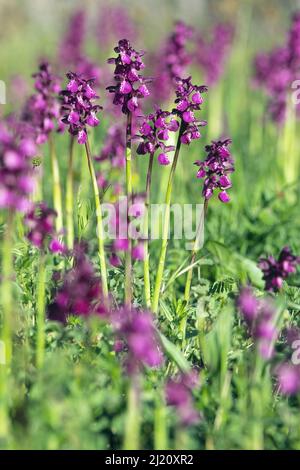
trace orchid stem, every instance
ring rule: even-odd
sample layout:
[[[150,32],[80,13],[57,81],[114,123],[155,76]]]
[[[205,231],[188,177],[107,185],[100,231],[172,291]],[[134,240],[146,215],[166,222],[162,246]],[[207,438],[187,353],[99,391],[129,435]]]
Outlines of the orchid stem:
[[[191,256],[190,265],[193,266],[197,253],[199,249],[199,240],[201,236],[202,231],[205,217],[207,213],[208,205],[208,201],[209,200],[205,199],[204,206],[201,219],[200,220],[197,230],[196,236]],[[193,270],[193,267],[191,267],[188,272],[187,275],[185,288],[184,299],[188,305],[190,297],[191,286]]]
[[[88,165],[90,174],[92,182],[94,194],[96,211],[97,223],[97,230],[98,246],[100,262],[101,276],[103,293],[105,298],[108,298],[108,293],[107,272],[105,255],[104,242],[104,235],[102,215],[102,210],[100,198],[98,185],[94,168],[92,160],[91,152],[88,137],[85,144]]]
[[[147,174],[146,188],[146,192],[145,209],[146,211],[144,219],[144,235],[145,239],[144,244],[144,285],[145,301],[147,308],[151,308],[151,287],[150,278],[149,255],[149,217],[150,195],[152,172],[154,155],[155,154],[151,153],[149,158],[149,162]]]
[[[74,153],[74,138],[72,135],[70,138],[70,145],[69,156],[67,177],[66,188],[66,218],[67,240],[67,245],[68,249],[72,250],[74,243],[74,228],[73,207],[74,203],[73,192],[73,175]]]
[[[124,441],[123,450],[139,450],[140,432],[140,415],[141,417],[139,390],[139,386],[137,382],[137,378],[133,377],[130,381],[127,398],[127,409],[125,423]]]
[[[60,182],[60,177],[59,166],[53,137],[50,133],[49,138],[49,146],[51,165],[52,169],[53,187],[53,202],[54,208],[57,213],[56,222],[56,230],[58,234],[61,234],[63,227],[62,203],[62,194]]]
[[[131,156],[131,143],[132,121],[132,115],[133,114],[129,113],[127,118],[126,135],[126,185],[127,207],[127,229],[128,249],[125,254],[125,303],[127,306],[131,306],[132,298],[132,257],[131,251],[132,245],[129,232],[129,209],[132,199],[132,179]]]
[[[175,153],[171,169],[170,171],[168,183],[165,200],[165,209],[163,225],[163,231],[161,248],[157,272],[153,299],[152,306],[152,310],[154,313],[158,313],[159,299],[160,295],[166,256],[167,248],[168,244],[168,240],[170,221],[170,207],[173,185],[174,177],[176,169],[181,146],[181,137],[184,130],[184,122],[182,122],[178,137]]]
[[[180,326],[180,330],[182,334],[182,346],[184,349],[185,343],[186,331],[187,317],[186,310],[189,304],[191,288],[193,271],[193,266],[195,262],[196,256],[199,250],[199,243],[203,229],[204,225],[204,221],[207,213],[208,207],[208,201],[209,200],[205,199],[204,203],[203,212],[202,210],[201,218],[198,225],[195,239],[191,256],[190,263],[191,268],[188,270],[187,275],[186,282],[185,286],[184,299],[186,303],[185,310],[185,314],[181,321]]]

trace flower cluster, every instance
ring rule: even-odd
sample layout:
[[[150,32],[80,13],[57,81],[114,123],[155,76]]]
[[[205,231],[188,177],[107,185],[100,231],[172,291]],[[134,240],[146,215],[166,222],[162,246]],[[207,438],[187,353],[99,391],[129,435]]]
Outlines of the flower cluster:
[[[32,171],[32,157],[35,155],[36,149],[34,141],[28,136],[23,138],[17,137],[10,130],[10,133],[5,125],[1,123],[0,128],[0,208],[5,208],[22,212],[26,212],[30,207],[29,195],[34,191],[34,181]]]
[[[36,93],[29,98],[25,104],[23,111],[22,119],[26,122],[30,123],[36,136],[36,144],[42,144],[46,142],[50,133],[55,129],[56,123],[60,116],[60,106],[58,98],[58,94],[60,89],[60,80],[52,73],[51,68],[48,62],[41,62],[39,66],[39,71],[32,76],[35,78],[35,87]]]
[[[57,214],[54,210],[50,208],[43,202],[39,203],[36,203],[25,216],[25,223],[29,230],[27,237],[30,242],[36,247],[45,251],[47,244],[48,244],[50,250],[54,253],[63,253],[66,249],[56,236],[54,225]]]
[[[63,279],[62,285],[57,292],[54,301],[49,307],[49,317],[51,320],[58,321],[65,323],[69,315],[77,315],[87,317],[93,315],[105,316],[107,312],[103,302],[101,283],[100,279],[96,275],[92,265],[85,253],[85,246],[81,245],[77,245],[74,249],[74,267],[67,271]]]
[[[195,370],[191,372],[186,374],[182,374],[174,378],[169,380],[166,385],[166,400],[168,405],[175,407],[180,419],[181,424],[184,426],[188,426],[196,423],[199,421],[200,417],[199,413],[195,410],[193,403],[192,390],[199,385],[198,374]]]
[[[289,277],[289,275],[294,274],[296,270],[297,265],[300,264],[300,257],[293,255],[289,247],[284,247],[281,252],[279,256],[278,261],[272,256],[265,258],[261,258],[259,262],[259,266],[263,273],[263,278],[265,281],[265,287],[267,291],[276,291],[282,288],[283,280]]]
[[[111,45],[115,40],[117,35],[120,37],[125,37],[132,41],[136,38],[137,32],[134,24],[128,14],[127,9],[120,5],[116,6],[101,6],[99,18],[96,31],[96,36],[101,47],[102,48]]]
[[[176,81],[177,77],[184,77],[186,74],[186,69],[192,59],[190,54],[187,50],[187,42],[191,39],[193,32],[192,28],[187,25],[182,21],[178,21],[175,25],[174,30],[167,39],[159,54],[154,56],[155,65],[154,69],[155,81],[158,85],[153,88],[153,97],[155,101],[159,103],[168,100],[172,91],[176,85]]]
[[[228,189],[232,186],[231,182],[228,176],[234,171],[234,163],[229,150],[228,147],[231,142],[230,138],[223,141],[212,142],[212,144],[205,147],[205,149],[208,155],[205,161],[196,161],[195,163],[199,168],[197,175],[197,178],[204,178],[204,184],[202,193],[204,198],[208,200],[212,197],[214,190],[217,189],[220,191],[218,196],[221,201],[225,203],[229,202],[230,199],[226,191]]]
[[[193,85],[191,81],[191,76],[186,79],[177,78],[176,99],[175,101],[176,107],[173,111],[173,113],[179,116],[182,121],[181,143],[189,145],[192,141],[201,138],[199,127],[207,125],[206,121],[198,121],[195,115],[195,111],[199,111],[203,102],[202,92],[203,93],[207,91],[207,86],[201,86]]]
[[[99,123],[99,119],[97,118],[97,114],[101,108],[101,106],[93,104],[93,100],[99,98],[92,87],[94,81],[93,79],[87,80],[80,77],[75,73],[69,72],[67,75],[69,82],[66,90],[61,91],[60,94],[62,103],[61,112],[63,116],[62,121],[64,124],[68,125],[70,134],[77,136],[78,144],[85,144],[87,140],[87,135],[86,126],[96,127]]]
[[[145,365],[151,367],[157,367],[161,365],[163,361],[163,357],[160,344],[152,315],[150,312],[143,312],[130,308],[125,307],[112,313],[111,318],[112,323],[117,339],[115,345],[116,352],[120,352],[127,349],[128,353],[126,361],[128,372],[132,374],[138,371],[141,365]]]
[[[264,88],[270,97],[269,106],[269,111],[273,120],[279,124],[282,124],[286,118],[288,93],[292,82],[298,78],[298,74],[300,63],[300,13],[298,12],[293,15],[291,28],[286,43],[281,47],[277,47],[269,53],[261,53],[257,55],[254,62],[255,70],[255,75],[254,80],[255,84]]]
[[[145,68],[145,66],[142,60],[143,54],[134,50],[127,39],[119,40],[118,46],[113,50],[119,55],[115,58],[110,58],[107,63],[115,64],[115,77],[116,85],[107,87],[107,89],[110,93],[114,93],[113,103],[122,107],[122,112],[125,114],[133,113],[138,109],[139,105],[138,99],[149,96],[149,91],[146,85],[152,80],[150,79],[144,78],[139,72]]]
[[[269,299],[260,300],[255,297],[251,288],[250,287],[246,287],[241,290],[238,298],[237,303],[239,309],[242,314],[252,336],[257,343],[258,349],[262,357],[269,360],[273,355],[274,351],[274,344],[278,334],[275,324],[275,314],[276,312],[273,305]]]
[[[214,29],[211,41],[208,41],[200,35],[196,39],[195,59],[205,73],[205,80],[208,85],[215,85],[219,80],[223,73],[225,62],[229,53],[233,38],[233,26],[226,24],[217,24]]]
[[[138,146],[137,151],[138,155],[153,154],[158,150],[160,150],[160,154],[158,156],[158,162],[162,165],[168,165],[170,162],[168,158],[167,153],[174,150],[174,146],[167,146],[165,142],[169,141],[169,132],[177,132],[179,128],[179,122],[172,117],[171,113],[157,109],[156,112],[145,117],[140,128],[140,135],[135,137],[136,140],[141,140]]]

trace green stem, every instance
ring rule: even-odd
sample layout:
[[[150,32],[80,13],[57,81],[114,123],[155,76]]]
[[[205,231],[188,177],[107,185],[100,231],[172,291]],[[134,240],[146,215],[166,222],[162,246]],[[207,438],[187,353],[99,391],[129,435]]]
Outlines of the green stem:
[[[14,214],[8,213],[7,225],[4,234],[2,245],[2,278],[1,299],[3,314],[3,322],[2,339],[5,345],[6,359],[6,365],[10,367],[12,355],[12,338],[13,308],[12,280],[13,276],[13,236]]]
[[[54,143],[53,137],[50,133],[49,140],[49,145],[51,165],[52,169],[53,187],[53,202],[54,208],[57,213],[56,222],[56,229],[57,233],[61,233],[63,229],[62,201],[62,194],[60,182],[60,177],[58,161]]]
[[[127,408],[125,424],[124,441],[123,446],[124,450],[139,450],[140,432],[140,404],[139,389],[136,377],[133,377],[130,381],[128,390],[127,403]]]
[[[41,368],[44,362],[45,348],[45,296],[46,280],[45,257],[44,253],[41,253],[39,263],[37,285],[37,313],[36,326],[37,330],[36,351],[36,364],[37,368]]]
[[[130,306],[132,302],[132,260],[131,251],[132,245],[131,240],[129,234],[129,210],[132,199],[132,179],[131,156],[131,143],[132,121],[132,116],[130,112],[127,117],[126,136],[126,185],[127,207],[127,229],[128,249],[125,255],[125,305]]]
[[[163,231],[161,248],[157,272],[153,299],[152,306],[152,310],[154,313],[158,313],[159,297],[161,292],[161,288],[165,263],[168,242],[168,238],[170,221],[170,208],[171,198],[173,186],[174,177],[180,151],[181,145],[181,137],[185,126],[184,122],[182,122],[178,137],[175,154],[170,172],[169,177],[165,200],[165,209],[163,225]]]
[[[155,154],[151,153],[149,158],[149,162],[147,174],[146,186],[146,190],[145,209],[146,211],[144,219],[144,235],[145,239],[144,244],[144,287],[145,301],[147,308],[151,308],[151,287],[150,278],[149,255],[149,217],[150,195],[152,172],[154,155]]]
[[[67,240],[67,246],[70,251],[73,247],[74,241],[74,226],[73,207],[74,203],[73,192],[73,174],[74,152],[74,138],[72,135],[70,138],[70,145],[69,156],[67,177],[66,188],[66,198],[65,202],[66,206],[66,218]]]
[[[154,413],[154,450],[164,450],[168,449],[168,439],[167,416],[167,409],[163,399],[159,392],[156,397]]]
[[[8,211],[7,225],[6,226],[2,243],[2,268],[1,291],[1,299],[3,324],[1,332],[1,355],[0,374],[0,442],[8,440],[9,428],[9,422],[8,399],[9,394],[8,389],[8,382],[12,357],[12,334],[13,312],[13,285],[12,281],[13,271],[13,236],[14,214]]]
[[[203,213],[202,211],[202,216],[198,226],[193,248],[191,256],[190,265],[193,266],[197,253],[199,250],[199,240],[202,232],[204,221],[204,219],[207,213],[208,205],[208,201],[209,200],[205,199]],[[191,267],[188,272],[187,275],[185,288],[184,299],[188,305],[190,297],[191,283],[192,281],[193,267]]]
[[[91,154],[88,137],[85,146],[88,165],[93,187],[95,202],[97,222],[97,232],[99,255],[100,260],[101,276],[103,293],[106,299],[108,297],[108,293],[107,274],[105,254],[104,243],[104,235],[102,215],[102,210],[100,198],[98,185],[94,168],[92,160]]]

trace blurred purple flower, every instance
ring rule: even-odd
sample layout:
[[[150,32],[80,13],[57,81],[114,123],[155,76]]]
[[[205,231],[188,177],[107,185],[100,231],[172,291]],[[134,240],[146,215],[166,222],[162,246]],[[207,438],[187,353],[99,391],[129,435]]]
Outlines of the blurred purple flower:
[[[297,265],[300,264],[300,257],[293,255],[289,247],[284,247],[281,251],[277,262],[272,255],[266,258],[261,258],[259,262],[259,266],[263,273],[263,278],[265,281],[265,289],[268,291],[273,291],[275,292],[282,288],[283,280],[288,278],[290,274],[295,274]]]
[[[51,68],[48,62],[42,61],[39,66],[39,71],[32,76],[35,78],[35,87],[36,93],[27,100],[23,109],[22,120],[30,124],[35,135],[37,144],[42,144],[46,142],[50,133],[55,129],[57,121],[60,116],[60,106],[58,96],[60,89],[60,80],[52,73]]]
[[[139,99],[149,96],[149,92],[147,85],[151,80],[142,76],[139,72],[145,68],[145,66],[142,60],[144,53],[140,53],[134,50],[127,39],[119,40],[118,46],[113,50],[119,55],[115,58],[108,59],[108,63],[115,64],[115,80],[117,84],[113,86],[108,86],[107,89],[110,93],[114,93],[114,104],[121,107],[124,114],[135,113],[139,106]]]
[[[55,211],[47,206],[43,201],[35,204],[25,216],[25,225],[28,227],[29,231],[27,235],[28,240],[36,247],[44,251],[48,245],[50,251],[56,253],[61,253],[65,252],[65,247],[59,240],[55,231],[54,224],[55,226],[55,219],[57,215]]]
[[[136,28],[129,15],[127,9],[120,5],[105,5],[101,7],[99,14],[99,19],[97,24],[96,35],[99,44],[101,48],[110,46],[120,37],[124,37],[128,38],[131,42],[135,40],[137,35]]]
[[[204,184],[202,194],[205,199],[208,200],[213,196],[213,193],[216,189],[220,191],[218,196],[221,202],[228,203],[230,199],[226,191],[232,186],[229,176],[234,170],[234,162],[228,148],[232,141],[229,139],[221,141],[213,141],[211,145],[207,145],[205,149],[208,155],[205,161],[196,161],[195,163],[199,168],[197,175],[197,178],[204,179]]]
[[[152,92],[153,96],[153,101],[156,103],[166,102],[170,97],[176,86],[176,81],[177,77],[185,77],[187,66],[192,62],[192,55],[187,50],[187,44],[193,34],[193,29],[187,25],[183,21],[179,21],[175,24],[174,29],[159,52],[160,53],[154,55],[152,60],[154,64],[154,74],[155,78]]]
[[[58,55],[59,59],[60,67],[63,71],[68,70],[72,70],[85,79],[93,79],[95,87],[98,87],[102,81],[103,75],[102,69],[87,56],[84,46],[86,34],[86,13],[84,9],[81,9],[74,12],[69,21],[66,33],[63,38],[59,46],[59,51]]]
[[[107,307],[104,305],[100,278],[96,275],[92,265],[85,253],[86,247],[83,244],[75,246],[73,251],[74,261],[74,267],[65,273],[61,287],[58,289],[53,302],[48,308],[50,320],[59,321],[65,323],[69,315],[77,315],[87,317],[93,315],[107,316]]]
[[[125,159],[126,147],[124,127],[121,123],[117,123],[110,126],[105,137],[103,146],[100,155],[95,157],[95,160],[101,162],[105,161],[109,161],[112,167],[117,168],[125,168]]]
[[[61,91],[60,94],[62,104],[61,108],[62,118],[62,122],[69,127],[69,134],[76,136],[79,144],[85,144],[87,139],[87,135],[86,126],[96,127],[99,123],[99,120],[97,114],[102,107],[98,105],[93,104],[93,101],[98,98],[92,86],[94,82],[93,79],[86,80],[80,77],[75,73],[69,72],[67,75],[69,82],[66,90]]]
[[[226,24],[217,24],[214,29],[211,41],[207,41],[207,39],[200,35],[196,38],[195,61],[203,70],[205,74],[205,82],[211,86],[215,85],[220,79],[224,71],[224,67],[229,54],[230,48],[232,44],[234,33],[233,26]]]
[[[293,395],[297,394],[300,390],[300,369],[296,366],[288,363],[284,363],[277,367],[276,372],[280,392],[285,395]]]
[[[138,371],[141,365],[145,365],[151,367],[157,367],[161,365],[163,361],[163,357],[161,347],[155,327],[153,317],[150,312],[143,312],[130,308],[125,307],[121,309],[111,313],[111,319],[118,341],[122,341],[128,350],[128,356],[126,362],[129,374],[132,374]]]
[[[300,12],[296,12],[293,16],[290,30],[286,41],[283,46],[275,48],[268,53],[260,53],[255,57],[254,64],[255,71],[254,78],[254,84],[264,89],[269,97],[268,109],[273,121],[280,125],[284,124],[287,114],[287,103],[291,85],[293,81],[298,79],[298,75],[300,63]],[[297,113],[299,116],[300,110],[300,106],[297,104]]]
[[[60,45],[59,56],[60,62],[64,69],[67,66],[72,66],[77,63],[79,63],[80,59],[84,56],[84,43],[86,32],[86,14],[84,9],[81,9],[74,12],[69,21],[66,32]]]
[[[276,311],[273,304],[270,299],[266,299],[260,300],[256,298],[251,288],[250,287],[246,287],[241,290],[237,300],[237,305],[248,327],[249,332],[256,343],[259,353],[264,359],[268,360],[273,356],[274,350],[274,344],[278,335],[278,331],[275,324],[275,319]]]
[[[176,408],[176,410],[178,413],[180,421],[183,426],[189,426],[197,423],[200,419],[200,415],[195,409],[193,404],[192,391],[195,388],[199,385],[198,377],[198,373],[194,371],[187,374],[182,374],[178,376],[173,379],[169,379],[166,385],[166,396],[167,404]]]
[[[20,134],[15,132],[19,126],[14,120],[9,129],[5,124],[0,123],[0,208],[5,208],[9,210],[24,212],[28,211],[31,207],[30,196],[34,189],[34,185],[32,158],[35,154],[36,148],[34,140],[30,136],[24,137]]]

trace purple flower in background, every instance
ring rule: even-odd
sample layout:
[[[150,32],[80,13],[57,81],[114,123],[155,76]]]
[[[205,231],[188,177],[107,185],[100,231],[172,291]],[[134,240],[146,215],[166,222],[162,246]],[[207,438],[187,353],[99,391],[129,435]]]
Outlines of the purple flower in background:
[[[284,247],[281,252],[277,261],[272,255],[266,258],[261,258],[259,262],[259,266],[263,273],[263,278],[265,281],[265,289],[268,291],[273,291],[275,292],[282,288],[283,280],[288,278],[290,274],[295,274],[297,265],[300,264],[300,257],[293,255],[289,247]]]
[[[187,426],[195,424],[200,421],[200,415],[195,409],[193,404],[192,391],[195,388],[199,385],[198,377],[198,373],[194,371],[187,374],[182,374],[178,376],[173,379],[169,379],[166,385],[165,394],[166,392],[166,400],[168,405],[175,407],[178,413],[180,421],[183,426]]]
[[[288,396],[297,394],[300,390],[300,370],[297,366],[287,363],[283,363],[277,368],[276,373],[278,381],[279,389],[281,393]]]
[[[87,135],[86,126],[96,127],[99,123],[99,120],[97,114],[102,107],[98,105],[93,104],[93,101],[98,98],[92,86],[94,82],[93,79],[87,80],[80,77],[75,73],[69,72],[67,75],[69,82],[66,90],[61,91],[60,95],[62,103],[61,112],[63,116],[62,121],[65,124],[69,126],[69,133],[75,136],[76,135],[79,144],[85,144],[87,140]]]
[[[233,27],[227,24],[217,24],[214,29],[211,41],[208,41],[200,35],[196,39],[195,61],[203,70],[205,74],[205,80],[209,86],[215,85],[220,79],[223,73],[225,64],[232,44],[234,34]]]
[[[113,50],[119,55],[115,58],[108,59],[108,63],[115,64],[115,77],[116,85],[107,87],[107,89],[110,93],[114,93],[114,104],[121,107],[124,114],[134,113],[139,108],[139,99],[149,96],[149,92],[147,85],[151,80],[142,76],[139,72],[145,68],[142,58],[144,54],[134,50],[127,39],[119,40],[118,46]]]
[[[136,39],[137,33],[136,28],[129,15],[127,9],[120,5],[112,6],[105,5],[101,7],[99,14],[99,18],[97,26],[96,35],[97,39],[101,48],[110,46],[115,42],[118,37],[125,37],[132,41]]]
[[[95,87],[98,87],[102,81],[103,75],[102,69],[88,57],[84,49],[84,46],[86,34],[86,14],[84,8],[76,11],[70,18],[66,33],[62,41],[59,46],[59,51],[58,55],[59,59],[60,67],[64,72],[67,69],[72,70],[84,79],[93,79]]]
[[[187,66],[191,63],[192,59],[191,55],[187,50],[187,43],[191,38],[194,30],[182,21],[180,21],[175,24],[174,30],[168,38],[159,53],[153,57],[154,67],[155,85],[151,91],[153,94],[153,101],[160,103],[169,99],[176,85],[176,81],[177,77],[185,77]]]
[[[169,139],[170,132],[177,132],[179,128],[179,122],[172,117],[171,113],[157,109],[154,114],[150,114],[144,118],[140,127],[140,134],[135,136],[133,139],[140,142],[137,149],[137,154],[141,155],[152,154],[159,150],[158,161],[161,165],[168,165],[170,162],[168,158],[167,153],[174,150],[174,146],[169,146],[165,144]]]
[[[70,19],[65,35],[60,45],[59,54],[59,59],[62,66],[65,69],[66,66],[72,66],[75,64],[80,62],[80,60],[84,55],[84,42],[86,34],[86,14],[84,9],[81,9],[74,12]]]
[[[60,89],[60,80],[52,72],[49,63],[42,61],[39,66],[39,71],[32,76],[35,78],[35,87],[36,93],[29,98],[25,104],[22,115],[22,120],[30,124],[36,136],[36,144],[44,144],[48,139],[49,134],[55,129],[56,123],[60,116],[60,106],[58,96]]]
[[[157,367],[161,365],[163,361],[163,357],[160,344],[155,326],[153,317],[150,312],[143,312],[130,308],[123,308],[112,313],[111,318],[112,324],[118,341],[122,341],[125,347],[128,351],[128,356],[126,362],[129,374],[137,372],[142,364],[151,367]]]
[[[254,84],[263,88],[270,98],[268,106],[268,110],[274,122],[280,125],[284,124],[287,114],[287,103],[291,85],[293,81],[298,79],[298,75],[300,64],[300,13],[298,12],[292,16],[292,24],[286,41],[283,46],[277,47],[268,53],[261,53],[257,55],[254,61],[255,72],[254,79]],[[297,105],[297,114],[299,114],[300,109]]]
[[[103,81],[103,72],[101,68],[89,58],[86,55],[80,59],[76,64],[75,70],[78,75],[83,78],[89,79],[93,79],[93,81],[94,85],[97,89]]]
[[[173,113],[180,117],[182,121],[181,143],[189,145],[193,141],[201,138],[199,127],[207,125],[206,121],[198,121],[194,113],[201,110],[201,105],[203,101],[202,93],[207,91],[207,86],[201,86],[193,85],[191,81],[191,76],[186,79],[177,78],[176,98],[175,103],[177,107],[173,109]]]
[[[239,309],[242,313],[247,324],[251,324],[255,319],[257,315],[259,304],[258,299],[254,296],[253,291],[249,286],[248,287],[244,287],[240,292],[237,302],[237,305]]]
[[[117,168],[125,168],[125,159],[126,147],[124,127],[123,123],[117,123],[110,126],[105,137],[104,141],[104,145],[99,156],[95,157],[95,160],[101,162],[105,161],[109,161],[112,167]]]
[[[276,311],[273,304],[270,299],[265,299],[261,300],[256,298],[251,288],[250,287],[246,287],[241,290],[237,301],[237,305],[248,327],[249,332],[256,343],[259,352],[262,357],[267,360],[273,356],[274,350],[274,344],[278,335],[278,331],[275,324]]]
[[[54,229],[55,219],[57,215],[55,211],[47,206],[44,202],[40,203],[36,203],[26,215],[25,218],[25,223],[29,230],[27,237],[30,242],[36,247],[45,250],[47,245],[53,253],[61,253],[65,252],[65,247],[58,239]]]
[[[103,316],[107,315],[107,308],[104,306],[102,293],[101,282],[99,278],[95,273],[93,266],[89,260],[85,253],[86,247],[83,244],[75,246],[73,251],[74,261],[74,267],[67,271],[64,276],[61,287],[57,290],[54,301],[49,307],[49,319],[65,323],[69,315],[77,315],[87,317],[93,315],[98,315]]]
[[[30,196],[34,189],[35,184],[33,174],[32,158],[35,154],[36,150],[35,142],[30,136],[24,137],[20,137],[21,134],[17,134],[13,131],[18,128],[17,123],[13,122],[14,126],[10,126],[10,131],[2,122],[0,125],[0,208],[7,208],[8,210],[24,212],[28,211],[31,207]]]
[[[205,149],[208,155],[205,161],[196,161],[195,163],[199,168],[197,175],[197,178],[204,179],[204,184],[202,194],[205,199],[208,200],[213,196],[213,193],[216,189],[220,191],[218,196],[221,202],[226,203],[230,201],[227,191],[232,185],[229,177],[232,172],[234,172],[234,162],[228,148],[232,141],[229,139],[221,141],[213,141],[211,145],[206,146]]]

